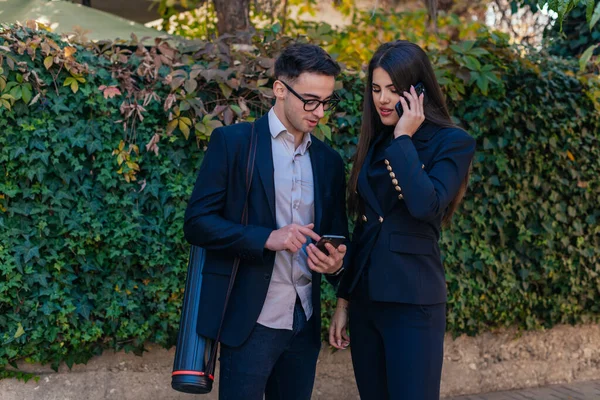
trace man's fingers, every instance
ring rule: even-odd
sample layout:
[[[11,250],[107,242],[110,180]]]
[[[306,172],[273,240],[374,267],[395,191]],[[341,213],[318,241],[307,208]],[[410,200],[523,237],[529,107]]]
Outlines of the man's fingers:
[[[318,266],[309,259],[307,259],[307,261],[308,265],[311,270],[316,272],[319,273],[323,273],[324,271],[324,269]]]
[[[331,266],[335,265],[338,261],[337,254],[335,247],[329,243],[326,243],[325,247],[326,247],[328,251],[330,256],[328,256],[324,262]]]
[[[288,239],[284,244],[285,248],[292,253],[294,253],[298,251],[302,246],[302,245],[298,240],[293,237],[289,238]]]
[[[310,244],[309,246],[313,251],[313,252],[316,256],[320,262],[326,262],[328,258],[326,255],[313,244]]]
[[[307,241],[306,237],[300,234],[298,234],[295,238],[300,242],[303,244],[305,244]]]
[[[307,253],[309,257],[309,260],[313,262],[315,265],[319,263],[319,259],[317,257],[314,253],[312,249],[313,248],[309,246],[308,248],[307,246]]]
[[[294,238],[291,241],[292,244],[295,248],[294,252],[296,252],[300,249],[301,249],[303,245],[298,239]]]
[[[314,240],[316,242],[318,242],[321,238],[321,237],[309,228],[305,227],[299,227],[298,229],[301,234],[305,236],[307,236]]]
[[[343,260],[345,256],[346,252],[346,247],[342,245],[337,248],[337,251],[333,252],[332,254],[336,262],[337,263]]]
[[[330,255],[327,260],[327,263],[331,266],[337,265],[344,258],[346,251],[346,246],[344,245],[340,245],[337,249],[332,245],[328,243],[326,245],[327,250],[328,250]]]

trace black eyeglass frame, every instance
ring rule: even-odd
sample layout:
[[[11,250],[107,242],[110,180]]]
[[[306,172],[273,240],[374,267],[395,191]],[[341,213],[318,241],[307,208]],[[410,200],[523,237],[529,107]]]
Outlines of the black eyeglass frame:
[[[333,111],[337,106],[339,102],[339,97],[338,99],[335,93],[333,95],[334,97],[328,100],[306,99],[304,98],[288,85],[288,84],[281,80],[279,80],[291,93],[304,103],[303,107],[304,111],[311,112],[315,110],[322,104],[325,112],[329,111]],[[317,104],[313,108],[307,109],[308,102],[309,103]]]

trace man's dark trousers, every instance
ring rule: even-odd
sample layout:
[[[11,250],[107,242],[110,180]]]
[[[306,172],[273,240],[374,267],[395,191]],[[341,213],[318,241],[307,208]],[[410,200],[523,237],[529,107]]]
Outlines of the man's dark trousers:
[[[293,330],[275,329],[256,324],[250,336],[242,346],[236,347],[222,346],[220,358],[219,400],[262,400],[264,395],[266,400],[310,400],[314,382],[316,365],[319,349],[312,337],[312,331],[315,318],[311,317],[307,322],[301,303],[297,300],[294,311]]]

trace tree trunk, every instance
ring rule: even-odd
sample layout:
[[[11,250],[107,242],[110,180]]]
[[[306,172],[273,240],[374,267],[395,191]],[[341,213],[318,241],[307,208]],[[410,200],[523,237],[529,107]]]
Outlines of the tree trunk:
[[[234,34],[239,31],[246,31],[250,29],[249,10],[250,0],[213,0],[218,19],[217,26],[219,35],[230,34]]]
[[[282,14],[282,33],[285,33],[286,29],[287,21],[288,14],[287,16],[288,8],[288,0],[285,0],[284,3]],[[274,11],[273,14],[275,14]]]
[[[438,0],[424,0],[428,13],[429,17],[429,29],[435,33],[437,34],[438,31],[437,22]]]
[[[490,2],[486,0],[438,0],[438,5],[437,7],[438,11],[443,11],[447,13],[452,13],[467,18],[477,17],[477,20],[481,21],[485,21],[485,16],[487,11],[488,5]]]

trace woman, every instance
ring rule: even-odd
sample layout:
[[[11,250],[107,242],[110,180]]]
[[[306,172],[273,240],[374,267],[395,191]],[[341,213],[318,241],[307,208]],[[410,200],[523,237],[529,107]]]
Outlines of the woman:
[[[340,284],[337,306],[330,329],[330,344],[338,349],[345,348],[351,341],[346,331],[348,323],[352,339],[351,349],[355,375],[361,399],[378,399],[427,400],[438,399],[443,357],[446,291],[445,278],[438,245],[441,226],[449,222],[465,192],[470,164],[475,150],[475,140],[453,124],[431,64],[425,52],[417,45],[403,40],[381,45],[370,62],[364,99],[362,128],[349,185],[349,209],[357,218],[353,240],[345,261],[346,271]],[[402,117],[398,116],[394,106],[400,102]],[[417,94],[416,86],[425,90],[423,94]]]

